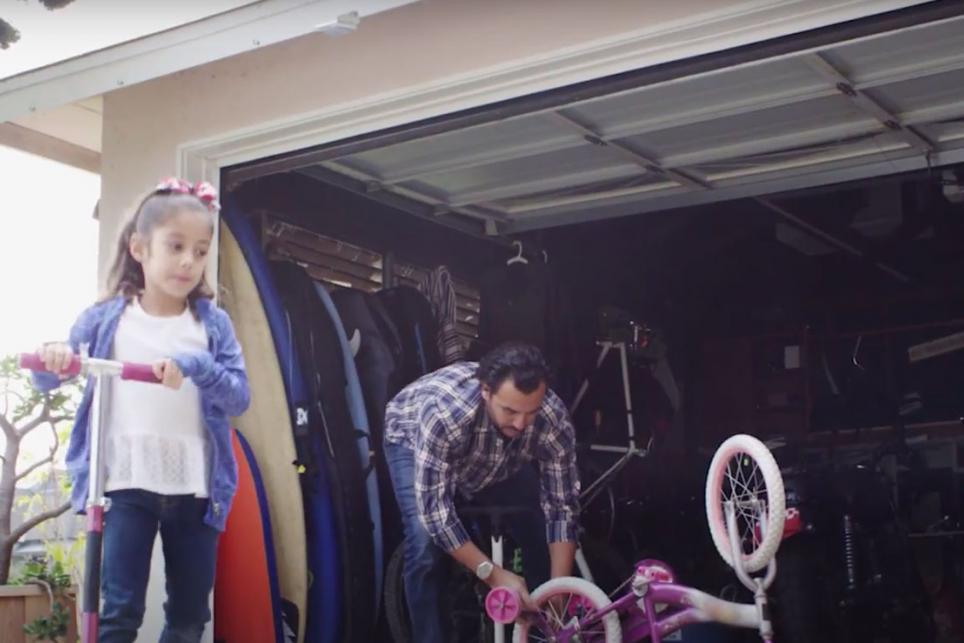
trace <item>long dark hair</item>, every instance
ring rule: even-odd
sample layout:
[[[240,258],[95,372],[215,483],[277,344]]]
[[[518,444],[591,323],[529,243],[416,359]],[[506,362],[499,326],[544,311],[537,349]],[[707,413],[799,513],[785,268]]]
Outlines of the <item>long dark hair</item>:
[[[130,244],[132,236],[137,233],[149,242],[152,232],[176,213],[185,210],[196,211],[210,217],[212,228],[215,224],[215,215],[196,195],[167,191],[156,190],[144,197],[122,229],[117,242],[115,255],[107,280],[107,290],[102,300],[106,300],[120,295],[129,301],[138,295],[145,287],[143,269],[141,265],[130,253]],[[192,308],[195,301],[200,298],[213,298],[213,292],[202,275],[201,281],[188,296],[188,301]]]

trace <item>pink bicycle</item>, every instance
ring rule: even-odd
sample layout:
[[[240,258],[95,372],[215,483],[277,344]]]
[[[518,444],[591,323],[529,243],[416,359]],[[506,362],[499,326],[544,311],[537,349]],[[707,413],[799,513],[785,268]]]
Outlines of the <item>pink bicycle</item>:
[[[89,438],[90,450],[90,470],[87,506],[85,566],[82,598],[81,643],[96,643],[99,622],[100,582],[104,514],[110,504],[104,493],[105,483],[103,419],[106,410],[107,378],[112,377],[154,383],[161,381],[154,375],[151,365],[128,363],[82,356],[73,357],[63,375],[85,375],[93,379],[94,387],[91,401]],[[45,371],[46,367],[38,355],[31,353],[20,354],[20,367],[36,371]]]
[[[712,539],[720,555],[754,596],[753,604],[724,601],[696,589],[676,584],[674,571],[665,563],[656,559],[637,562],[634,572],[614,595],[614,601],[591,582],[575,577],[555,578],[536,588],[530,595],[538,610],[522,612],[518,596],[508,588],[493,588],[486,597],[486,612],[495,622],[504,624],[515,622],[513,642],[550,641],[554,643],[632,643],[648,640],[652,643],[661,643],[664,637],[691,623],[713,622],[758,630],[764,643],[772,643],[773,636],[765,591],[776,577],[775,556],[783,535],[786,514],[783,482],[777,464],[767,447],[751,435],[734,435],[718,448],[709,468],[706,487],[706,512]],[[750,576],[764,570],[762,575]]]

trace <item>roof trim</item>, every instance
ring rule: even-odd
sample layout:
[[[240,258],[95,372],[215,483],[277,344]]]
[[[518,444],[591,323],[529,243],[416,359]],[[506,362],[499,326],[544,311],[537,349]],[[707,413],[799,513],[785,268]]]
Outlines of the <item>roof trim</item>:
[[[100,174],[101,162],[101,153],[70,142],[23,126],[16,123],[0,123],[0,144],[58,162],[96,174]]]
[[[0,123],[25,114],[55,107],[276,43],[314,32],[318,26],[333,22],[337,17],[353,11],[362,17],[411,3],[418,0],[265,0],[183,25],[178,27],[102,49],[0,80]]]

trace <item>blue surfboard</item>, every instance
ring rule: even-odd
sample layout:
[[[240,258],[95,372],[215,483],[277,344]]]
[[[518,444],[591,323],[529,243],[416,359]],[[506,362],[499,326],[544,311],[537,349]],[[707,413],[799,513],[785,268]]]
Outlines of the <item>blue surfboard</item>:
[[[367,448],[366,434],[359,430],[352,417],[346,392],[348,385],[341,346],[334,321],[318,297],[313,280],[302,267],[287,261],[274,261],[269,264],[283,304],[289,316],[293,338],[308,386],[311,431],[321,436],[326,449],[325,455],[336,518],[343,587],[342,606],[343,612],[341,637],[344,641],[370,640],[376,603],[374,523],[369,510],[370,497],[366,483],[367,472],[359,455],[359,447]]]
[[[222,213],[222,218],[234,236],[249,266],[261,298],[281,368],[301,459],[311,460],[315,467],[303,477],[309,584],[307,605],[305,641],[309,643],[336,643],[341,627],[341,574],[334,507],[326,476],[320,441],[307,430],[307,411],[303,406],[308,398],[302,373],[293,344],[289,323],[269,271],[268,263],[254,229],[229,198]]]
[[[375,613],[379,613],[382,590],[384,557],[380,502],[377,476],[371,462],[371,450],[378,446],[371,444],[371,432],[365,405],[365,401],[350,342],[336,307],[328,291],[319,283],[315,282],[315,289],[331,318],[341,346],[346,382],[346,396],[354,427],[368,437],[357,441],[359,453],[363,469],[367,471],[366,484],[370,516],[373,524],[375,589]]]

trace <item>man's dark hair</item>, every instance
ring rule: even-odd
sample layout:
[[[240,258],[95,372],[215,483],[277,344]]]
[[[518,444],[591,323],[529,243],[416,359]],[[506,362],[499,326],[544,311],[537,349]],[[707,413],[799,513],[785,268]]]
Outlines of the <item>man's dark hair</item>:
[[[520,342],[509,342],[500,345],[483,356],[479,364],[476,374],[479,380],[493,392],[497,391],[505,381],[511,379],[515,387],[524,394],[529,394],[536,390],[541,383],[548,383],[549,371],[541,351],[535,346]]]

